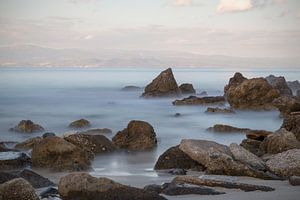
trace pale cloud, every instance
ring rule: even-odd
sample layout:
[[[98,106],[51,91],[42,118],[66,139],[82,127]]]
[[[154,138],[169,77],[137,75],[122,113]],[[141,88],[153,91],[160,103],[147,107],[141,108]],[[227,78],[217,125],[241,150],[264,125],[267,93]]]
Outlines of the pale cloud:
[[[175,0],[173,3],[173,5],[178,6],[189,6],[193,5],[193,0]]]

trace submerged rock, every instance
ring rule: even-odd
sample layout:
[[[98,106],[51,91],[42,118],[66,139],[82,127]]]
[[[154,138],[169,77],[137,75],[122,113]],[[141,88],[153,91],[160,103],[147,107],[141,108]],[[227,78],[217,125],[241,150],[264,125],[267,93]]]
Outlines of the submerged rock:
[[[154,131],[153,127],[148,123],[143,121],[138,121],[134,120],[129,122],[128,127],[123,130],[118,132],[112,139],[113,143],[118,147],[122,149],[132,150],[134,151],[141,150],[145,150],[154,148],[157,144],[156,134]]]
[[[217,124],[212,127],[210,127],[206,130],[216,132],[245,132],[245,133],[251,129],[245,128],[239,128],[228,125],[221,124]]]
[[[212,97],[214,96],[206,97],[202,97],[190,96],[190,97],[182,99],[183,100],[176,100],[172,102],[174,106],[175,105],[199,105],[216,104],[224,104],[225,102],[225,98],[222,96],[218,96]]]
[[[31,138],[23,142],[16,144],[15,147],[16,149],[27,150],[32,149],[34,146],[35,145],[42,141],[42,138],[40,137],[33,137],[35,138]]]
[[[182,94],[195,94],[196,92],[192,84],[184,83],[185,84],[181,84],[179,87],[180,90]]]
[[[39,132],[44,130],[44,128],[38,124],[36,124],[30,120],[24,120],[20,121],[18,125],[13,128],[9,129],[11,131],[24,133],[28,133]]]
[[[89,121],[85,119],[81,119],[74,121],[69,124],[69,127],[74,128],[83,128],[90,127],[91,125]]]
[[[206,111],[204,112],[207,113],[216,113],[227,114],[231,114],[235,113],[232,109],[228,108],[230,109],[225,108],[223,109],[218,107],[212,108],[214,107],[208,107]]]
[[[266,79],[271,86],[276,89],[280,92],[280,95],[285,96],[291,96],[293,95],[292,91],[288,86],[286,81],[284,77],[281,76],[277,77],[273,75],[270,75],[266,77]]]
[[[121,89],[123,91],[138,91],[142,89],[143,88],[141,88],[137,86],[136,86],[128,85],[130,86],[126,86]]]
[[[171,68],[168,68],[168,69],[162,72],[149,84],[146,87],[143,94],[142,93],[142,97],[163,97],[176,96],[180,96],[181,93],[179,88],[175,79]]]
[[[9,151],[7,152],[0,152],[0,170],[6,170],[17,169],[25,167],[31,164],[31,158],[26,154],[21,152],[17,152]]]
[[[281,128],[285,128],[286,130],[291,132],[295,135],[299,142],[300,140],[300,115],[290,115],[285,117],[282,125]]]

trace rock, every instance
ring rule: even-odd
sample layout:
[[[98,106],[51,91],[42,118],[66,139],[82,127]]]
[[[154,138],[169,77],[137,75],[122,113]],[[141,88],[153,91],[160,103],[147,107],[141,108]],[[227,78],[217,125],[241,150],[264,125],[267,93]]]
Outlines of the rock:
[[[273,75],[270,75],[266,77],[266,79],[271,86],[276,89],[280,92],[280,95],[285,96],[291,96],[293,95],[292,91],[288,86],[286,81],[284,77],[281,76],[277,77]]]
[[[77,134],[73,134],[63,138],[67,141],[77,146],[81,149],[83,149],[86,151],[94,153],[101,153],[112,152],[117,149],[109,139],[102,135],[97,135]]]
[[[272,134],[265,138],[260,147],[261,148],[263,152],[273,154],[279,153],[290,149],[300,148],[300,143],[296,138],[294,134],[282,128],[283,129],[280,129],[273,134]]]
[[[20,121],[18,125],[13,128],[9,129],[11,131],[25,133],[30,133],[43,131],[44,129],[43,127],[37,124],[36,124],[30,120],[24,120]]]
[[[254,109],[256,110],[263,109],[267,110],[275,108],[272,103],[274,99],[280,96],[279,91],[275,89],[263,78],[254,78],[252,79],[243,80],[240,84],[240,82],[229,83],[225,88],[224,92],[228,102],[232,108],[239,109]]]
[[[56,136],[55,133],[51,132],[47,132],[42,135],[43,138]]]
[[[244,139],[240,145],[241,146],[249,151],[254,154],[258,156],[262,156],[263,154],[262,149],[261,151],[260,146],[262,142],[257,140],[249,139]]]
[[[79,132],[77,133],[80,134],[93,135],[97,135],[108,134],[112,133],[112,130],[107,128],[102,128],[104,129],[90,129],[85,131]]]
[[[14,146],[19,143],[15,142],[9,141],[2,141],[4,142],[0,142],[0,152],[16,151],[19,151],[15,149],[14,150]]]
[[[54,185],[54,183],[48,179],[30,170],[26,169],[24,169],[24,170],[16,174],[20,177],[24,179],[30,183],[34,188],[40,188],[52,186]]]
[[[17,178],[19,177],[15,174],[2,171],[0,171],[0,184],[2,184],[13,179]]]
[[[203,170],[203,166],[202,166],[198,163],[189,157],[189,156],[179,149],[179,146],[175,146],[168,149],[159,157],[154,167],[155,170],[174,169],[183,169],[187,170],[191,169],[199,171],[201,171]]]
[[[51,187],[49,188],[48,188],[45,190],[41,192],[39,196],[42,198],[40,199],[48,198],[46,199],[51,198],[55,197],[53,198],[59,198],[59,196],[58,189],[54,188],[55,187]]]
[[[221,124],[217,124],[212,127],[210,127],[206,130],[216,132],[244,132],[244,133],[250,130],[251,129],[245,128],[239,128],[228,125]]]
[[[185,84],[181,84],[179,87],[180,90],[182,94],[195,94],[196,92],[192,84],[184,83]]]
[[[300,84],[298,80],[294,81],[287,81],[287,83],[288,87],[292,90],[294,94],[299,90],[300,90]]]
[[[299,186],[300,184],[300,176],[290,176],[289,179],[289,183],[294,186]]]
[[[83,128],[90,127],[91,125],[89,121],[85,119],[81,119],[74,121],[71,123],[69,125],[70,128]]]
[[[204,112],[207,113],[216,113],[227,114],[231,114],[235,113],[232,109],[228,108],[230,109],[225,108],[223,109],[218,107],[212,108],[214,107],[208,107],[206,111]]]
[[[202,97],[190,96],[190,97],[182,99],[183,100],[176,100],[171,103],[174,105],[199,105],[216,104],[224,104],[225,102],[225,98],[222,96],[218,96],[212,97],[214,96],[206,97]]]
[[[226,94],[229,89],[233,89],[240,85],[243,81],[244,81],[248,79],[244,77],[241,73],[237,72],[236,72],[232,78],[230,78],[228,85],[227,84],[224,88],[224,93]]]
[[[295,135],[299,142],[300,140],[300,115],[290,115],[285,117],[282,125],[281,128],[285,128],[286,130],[291,132]]]
[[[184,169],[171,169],[167,171],[168,174],[177,175],[186,175],[186,172],[188,172]]]
[[[251,139],[259,141],[263,141],[268,135],[272,134],[272,132],[263,130],[249,130],[247,131],[246,132],[246,137],[249,139]]]
[[[32,150],[32,166],[37,167],[49,168],[56,171],[65,171],[63,170],[76,171],[85,170],[89,169],[90,163],[90,155],[82,149],[67,141],[61,138],[55,136],[53,137],[48,137],[44,139],[39,143],[34,146]]]
[[[286,116],[287,116],[293,112],[297,112],[300,111],[300,101],[297,101],[295,98],[287,96],[282,96],[277,98],[272,102],[275,107],[280,111],[281,116],[285,117]]]
[[[10,181],[4,183],[0,185],[0,199],[7,200],[20,200],[24,199],[29,200],[39,200],[38,196],[37,196],[33,187],[25,180],[21,178],[17,178]]]
[[[138,121],[134,120],[129,122],[128,127],[123,130],[118,132],[112,139],[113,143],[118,147],[122,149],[133,150],[133,151],[150,149],[154,148],[157,144],[156,134],[154,131],[153,127],[148,123],[143,121]]]
[[[180,113],[177,113],[173,116],[178,117],[182,116],[181,115]]]
[[[300,88],[298,91],[297,89],[296,96],[297,97],[295,97],[297,101],[300,101]]]
[[[142,89],[143,88],[141,88],[137,86],[133,86],[129,85],[130,86],[126,86],[121,89],[123,91],[138,91]]]
[[[11,151],[7,152],[0,152],[0,170],[6,170],[17,169],[25,167],[31,164],[31,160],[29,156],[27,154],[20,152],[16,152]]]
[[[299,176],[300,176],[300,149],[292,149],[273,155],[266,163],[266,165],[268,169],[269,170],[275,174],[282,177]]]
[[[16,149],[27,150],[32,149],[34,146],[35,145],[42,141],[42,138],[40,137],[33,137],[35,138],[31,138],[23,142],[16,144],[15,147]]]
[[[93,177],[87,173],[72,173],[68,175],[61,178],[59,182],[58,189],[60,195],[63,200],[85,199],[86,200],[98,199],[113,200],[119,199],[126,200],[139,200],[137,199],[146,200],[161,200],[166,199],[157,194],[141,189],[123,185],[115,182],[107,178],[97,178]]]
[[[258,157],[254,154],[250,152],[244,148],[235,143],[231,143],[233,144],[230,144],[229,148],[232,154],[234,159],[242,163],[254,168],[254,169],[261,170],[261,171],[265,170],[265,163]]]
[[[171,68],[168,68],[168,69],[162,72],[149,84],[146,87],[143,94],[142,93],[142,97],[163,97],[176,96],[180,96],[181,94],[180,90],[175,79]]]

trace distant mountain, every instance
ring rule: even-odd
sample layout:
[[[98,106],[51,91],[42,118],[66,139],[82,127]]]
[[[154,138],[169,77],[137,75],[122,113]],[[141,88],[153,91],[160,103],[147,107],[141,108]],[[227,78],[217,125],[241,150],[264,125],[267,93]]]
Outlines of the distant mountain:
[[[177,67],[275,67],[279,68],[283,67],[296,68],[300,66],[300,58],[260,58],[238,57],[215,55],[201,55],[192,53],[172,51],[136,51],[114,50],[100,50],[90,51],[78,49],[58,49],[42,47],[34,45],[16,45],[14,46],[4,46],[0,47],[0,67],[170,67],[168,66]]]

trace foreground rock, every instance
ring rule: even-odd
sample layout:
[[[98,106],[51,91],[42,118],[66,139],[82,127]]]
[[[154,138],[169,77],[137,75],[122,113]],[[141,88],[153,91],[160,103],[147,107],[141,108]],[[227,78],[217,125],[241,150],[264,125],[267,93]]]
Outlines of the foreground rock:
[[[292,90],[295,95],[297,91],[300,90],[300,84],[298,80],[294,81],[288,81],[287,83],[288,87]]]
[[[289,183],[294,186],[299,186],[300,184],[300,176],[292,176],[290,177],[289,178]]]
[[[232,109],[228,108],[230,109],[225,108],[223,109],[218,107],[212,108],[214,107],[208,107],[206,111],[204,112],[207,113],[216,113],[227,114],[231,114],[235,113]]]
[[[166,199],[154,193],[148,192],[144,190],[128,186],[123,185],[106,178],[97,178],[93,177],[86,173],[73,173],[68,175],[61,178],[59,182],[58,190],[60,195],[63,200],[71,200],[78,199],[93,200],[97,199],[114,200],[118,199],[127,200],[161,200]]]
[[[48,137],[44,139],[39,143],[33,147],[32,152],[32,163],[33,167],[49,168],[56,171],[62,171],[66,170],[71,171],[76,171],[85,170],[89,169],[90,163],[90,156],[87,152],[71,143],[70,143],[63,139],[55,136],[56,137]]]
[[[11,131],[25,133],[27,133],[40,132],[44,130],[44,128],[38,124],[36,124],[30,120],[24,120],[20,121],[18,125],[13,128],[9,129]]]
[[[285,151],[281,153],[273,155],[266,163],[267,168],[272,172],[277,175],[281,177],[300,176],[300,149],[290,149],[292,150]]]
[[[93,135],[97,135],[108,134],[112,133],[112,130],[107,128],[104,128],[100,129],[90,129],[85,131],[79,132],[77,133],[80,134]]]
[[[277,77],[273,75],[270,75],[266,77],[266,79],[271,86],[276,89],[280,92],[280,95],[285,96],[291,96],[293,95],[292,91],[288,86],[286,81],[284,77],[281,76]]]
[[[131,86],[126,86],[121,89],[123,91],[138,91],[142,89],[143,88],[137,87],[139,86],[135,86],[129,85]]]
[[[192,84],[184,83],[185,84],[181,84],[179,87],[180,90],[182,94],[195,94],[196,92],[196,91],[193,86]]]
[[[142,93],[142,97],[162,97],[179,96],[181,93],[179,88],[175,79],[171,68],[168,68],[168,69],[162,72],[149,84],[146,87],[143,94]]]
[[[300,142],[300,115],[290,115],[285,117],[282,125],[281,128],[285,128],[288,131],[292,132]]]
[[[25,167],[30,165],[31,164],[31,160],[29,156],[27,154],[20,152],[9,151],[7,152],[0,152],[0,170],[6,170],[17,169]]]
[[[187,170],[191,169],[197,171],[201,171],[203,170],[203,166],[202,166],[198,163],[189,157],[189,156],[179,149],[179,146],[174,146],[176,147],[172,147],[165,151],[158,159],[154,167],[155,170],[174,169],[183,169]]]
[[[23,199],[30,200],[39,200],[38,196],[37,196],[33,187],[25,180],[21,178],[18,178],[4,183],[0,185],[0,199],[7,200],[19,200]]]
[[[241,146],[249,151],[254,154],[260,157],[261,156],[262,156],[264,152],[260,149],[260,146],[262,142],[258,140],[250,139],[245,139],[241,142],[240,146]]]
[[[40,137],[33,137],[35,138],[31,138],[23,142],[16,144],[15,147],[16,149],[27,150],[32,149],[34,146],[35,145],[42,141],[42,138]]]
[[[138,121],[134,120],[129,122],[128,127],[123,130],[118,132],[112,139],[113,143],[118,147],[122,149],[125,149],[134,151],[141,150],[145,150],[154,148],[157,144],[156,134],[154,131],[153,127],[148,123],[143,121]]]
[[[83,128],[90,127],[91,125],[89,121],[85,119],[81,119],[74,121],[69,124],[69,127],[72,128]]]
[[[214,96],[206,97],[202,97],[190,96],[190,97],[182,99],[183,100],[176,100],[172,102],[174,106],[175,105],[199,105],[216,104],[224,104],[225,102],[225,98],[222,96],[218,96],[212,97]]]

